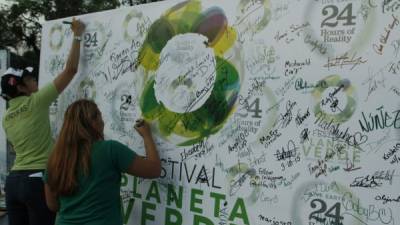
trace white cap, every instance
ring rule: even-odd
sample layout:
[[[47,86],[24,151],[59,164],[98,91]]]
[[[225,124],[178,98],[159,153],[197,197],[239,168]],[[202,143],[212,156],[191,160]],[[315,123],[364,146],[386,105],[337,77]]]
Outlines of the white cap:
[[[11,67],[9,67],[5,73],[4,72],[3,76],[6,75],[13,75],[18,77],[22,77],[23,71],[24,70],[19,69],[15,69]]]

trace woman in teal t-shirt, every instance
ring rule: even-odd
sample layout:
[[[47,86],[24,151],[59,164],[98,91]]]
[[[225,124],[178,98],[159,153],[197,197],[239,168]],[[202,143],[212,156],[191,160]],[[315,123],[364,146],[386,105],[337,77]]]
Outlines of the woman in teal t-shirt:
[[[122,225],[122,217],[120,197],[120,191],[121,173],[126,173],[136,176],[147,178],[155,178],[160,176],[161,170],[161,164],[151,132],[148,124],[142,120],[136,122],[135,128],[143,138],[146,154],[146,158],[138,156],[126,146],[116,141],[105,141],[103,132],[104,124],[101,114],[96,104],[89,100],[78,100],[69,106],[64,116],[64,120],[59,137],[49,158],[46,176],[44,177],[46,198],[48,207],[54,211],[58,211],[56,222],[57,225],[83,224],[88,225]]]

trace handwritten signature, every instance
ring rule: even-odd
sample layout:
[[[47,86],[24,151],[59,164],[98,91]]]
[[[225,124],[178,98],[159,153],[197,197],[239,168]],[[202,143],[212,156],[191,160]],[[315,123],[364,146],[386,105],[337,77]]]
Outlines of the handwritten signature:
[[[389,202],[400,202],[400,196],[396,197],[398,198],[393,198],[387,197],[387,196],[383,194],[384,195],[379,195],[375,197],[375,200],[379,201],[379,200],[383,201],[383,204],[385,204]]]
[[[388,24],[388,26],[384,28],[384,32],[386,33],[380,35],[380,44],[373,44],[373,48],[376,53],[382,56],[384,47],[385,46],[389,38],[391,32],[395,27],[395,26],[399,25],[399,20],[396,16],[392,14],[393,19],[392,23]]]
[[[286,112],[284,114],[280,114],[279,124],[281,128],[285,128],[289,125],[293,118],[292,112],[293,108],[297,103],[298,102],[292,102],[289,100],[286,105]]]
[[[343,168],[344,171],[348,172],[356,170],[361,169],[361,167],[354,167],[354,163],[352,162],[350,161],[352,160],[347,159],[346,162],[346,168]]]
[[[385,85],[386,77],[385,79],[383,68],[381,69],[377,72],[372,71],[371,67],[370,69],[369,67],[368,72],[369,74],[367,79],[364,81],[363,81],[362,85],[367,85],[368,83],[368,93],[366,98],[365,101],[367,101],[371,95],[371,94],[377,90],[379,86],[385,87]],[[379,75],[381,76],[380,79],[376,79]]]
[[[363,64],[367,62],[367,60],[363,60],[362,56],[358,57],[356,57],[356,53],[354,53],[351,57],[347,54],[349,53],[347,52],[340,56],[333,58],[329,57],[328,60],[328,62],[323,66],[328,68],[328,70],[332,67],[337,67],[344,68],[342,67],[348,65],[352,65],[353,66],[349,69],[351,70],[355,68],[357,66],[361,64]]]
[[[380,183],[375,180],[376,178],[373,176],[368,175],[365,177],[356,177],[350,185],[350,187],[361,187],[370,188],[379,187],[383,184],[381,183]]]
[[[400,39],[396,40],[395,40],[391,42],[391,46],[392,45],[394,49],[394,53],[395,57],[398,57],[400,50]]]

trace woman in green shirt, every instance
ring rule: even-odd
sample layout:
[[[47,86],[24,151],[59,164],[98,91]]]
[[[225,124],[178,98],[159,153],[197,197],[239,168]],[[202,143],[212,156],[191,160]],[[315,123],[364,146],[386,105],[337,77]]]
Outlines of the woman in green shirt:
[[[6,204],[9,221],[9,225],[53,225],[55,216],[46,206],[42,177],[42,172],[45,169],[48,155],[53,145],[49,117],[49,108],[51,104],[66,87],[77,73],[80,54],[80,41],[85,27],[83,23],[78,20],[72,19],[71,28],[74,35],[70,52],[63,71],[55,77],[53,81],[38,89],[37,78],[37,74],[33,68],[19,69],[13,68],[9,68],[1,78],[1,96],[8,102],[8,107],[3,118],[2,123],[7,139],[11,144],[16,154],[14,164],[9,174],[6,179],[5,192],[6,190]]]
[[[95,103],[89,100],[78,100],[69,106],[65,113],[62,127],[54,148],[49,158],[47,170],[44,178],[47,204],[51,210],[58,211],[56,225],[70,225],[74,224],[97,225],[122,225],[122,217],[120,197],[121,173],[126,173],[136,176],[147,178],[155,178],[160,176],[161,170],[161,162],[148,124],[142,120],[136,122],[135,128],[143,138],[146,154],[146,158],[137,156],[135,152],[119,142],[111,140],[104,140],[104,124],[101,113]]]

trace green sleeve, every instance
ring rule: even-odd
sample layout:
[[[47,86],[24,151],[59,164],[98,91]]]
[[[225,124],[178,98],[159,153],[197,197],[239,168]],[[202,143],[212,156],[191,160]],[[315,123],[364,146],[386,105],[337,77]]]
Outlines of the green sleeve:
[[[118,170],[122,172],[126,172],[128,168],[133,161],[137,154],[127,146],[119,142],[115,141],[111,141],[111,159],[113,164]]]
[[[32,95],[34,100],[33,100],[35,104],[36,105],[41,108],[45,108],[49,107],[52,102],[55,101],[59,94],[53,82],[50,82],[33,94]]]

